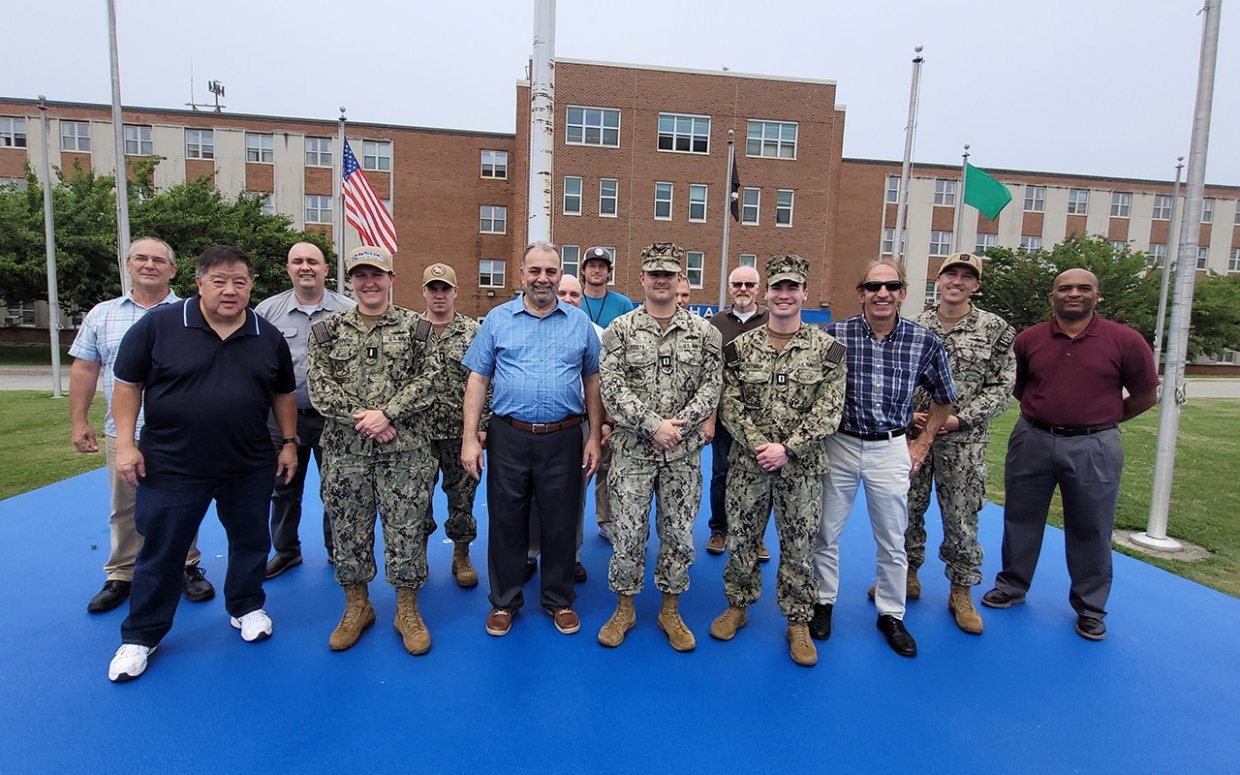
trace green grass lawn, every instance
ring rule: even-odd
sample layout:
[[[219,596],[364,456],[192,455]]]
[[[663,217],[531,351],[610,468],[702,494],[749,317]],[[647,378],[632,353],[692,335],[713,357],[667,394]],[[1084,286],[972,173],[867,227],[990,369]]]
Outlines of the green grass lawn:
[[[1182,408],[1168,529],[1168,535],[1205,547],[1212,555],[1207,559],[1195,562],[1156,558],[1120,547],[1120,551],[1226,593],[1240,598],[1240,481],[1235,464],[1240,448],[1240,399],[1197,399]],[[1116,532],[1144,531],[1147,525],[1152,486],[1159,411],[1158,406],[1121,426],[1125,453],[1125,466],[1116,520]],[[990,501],[1004,503],[1003,470],[1007,439],[1019,411],[1014,407],[992,423],[992,439],[988,452],[989,475],[987,496]],[[1062,527],[1061,504],[1057,495],[1052,506],[1051,523]],[[1062,558],[1044,557],[1043,561],[1062,562]]]
[[[102,444],[104,405],[102,395],[97,395],[91,410],[91,420],[100,438],[100,452],[93,454],[77,453],[71,441],[68,398],[54,399],[49,391],[2,391],[0,395],[0,447],[4,462],[0,467],[0,499],[38,488],[105,465]]]

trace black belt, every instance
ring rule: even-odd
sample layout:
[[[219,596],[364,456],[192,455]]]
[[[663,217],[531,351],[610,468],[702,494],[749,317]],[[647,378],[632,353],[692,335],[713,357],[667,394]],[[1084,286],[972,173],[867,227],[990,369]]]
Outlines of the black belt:
[[[1038,429],[1056,436],[1071,437],[1093,434],[1113,429],[1117,427],[1116,423],[1088,426],[1056,426],[1036,421],[1022,414],[1023,419],[1030,425]]]
[[[304,408],[306,409],[299,408],[296,413],[300,416],[315,418],[322,416],[316,409],[312,408]]]
[[[580,425],[584,420],[583,415],[571,415],[558,422],[550,423],[527,423],[508,416],[503,416],[499,418],[513,427],[535,434],[546,434]]]
[[[860,433],[847,430],[840,428],[838,432],[845,435],[865,441],[881,441],[890,440],[906,435],[906,428],[899,428],[888,431],[870,434]]]

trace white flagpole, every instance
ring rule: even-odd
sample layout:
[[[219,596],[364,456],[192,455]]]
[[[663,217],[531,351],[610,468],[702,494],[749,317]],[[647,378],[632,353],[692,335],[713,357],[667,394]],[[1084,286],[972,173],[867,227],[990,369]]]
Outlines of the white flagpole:
[[[551,241],[554,121],[553,72],[555,29],[555,0],[536,0],[531,82],[530,87],[530,128],[529,169],[527,199],[527,243],[538,241]]]
[[[1132,540],[1139,545],[1165,551],[1177,551],[1182,548],[1179,542],[1167,536],[1167,530],[1179,421],[1179,407],[1185,399],[1184,370],[1196,273],[1196,259],[1204,197],[1204,180],[1218,49],[1220,0],[1206,0],[1199,74],[1187,175],[1186,201],[1178,249],[1176,294],[1172,307],[1168,350],[1164,373],[1153,487],[1147,530],[1132,535]]]
[[[123,295],[128,295],[132,286],[132,281],[125,269],[126,260],[131,242],[127,189],[127,166],[125,161],[118,50],[116,30],[115,0],[107,0],[107,9],[109,32],[112,101],[111,111],[116,155],[116,196],[118,265]]]
[[[1154,341],[1154,354],[1156,365],[1161,367],[1163,361],[1162,346],[1167,305],[1171,263],[1170,252],[1162,258],[1160,296]],[[1179,201],[1181,177],[1184,156],[1177,157],[1176,175],[1173,190],[1172,207],[1169,223],[1169,234],[1177,236],[1177,227],[1176,220],[1180,213]]]
[[[903,247],[902,243],[908,203],[908,189],[911,170],[911,161],[914,143],[918,105],[921,67],[925,59],[919,54],[924,48],[920,45],[915,47],[916,55],[913,60],[913,71],[910,96],[908,121],[906,125],[906,140],[898,196],[897,212],[893,245],[893,262],[902,268],[904,264]]]
[[[723,230],[720,263],[720,286],[718,304],[718,310],[722,312],[727,298],[728,260],[731,216],[731,206],[734,195],[740,195],[732,193],[732,180],[735,161],[734,130],[728,129],[728,159],[724,190],[726,195],[722,198],[724,203],[723,212]]]
[[[57,398],[62,397],[62,389],[60,355],[60,311],[59,307],[55,239],[54,216],[51,173],[48,149],[50,138],[46,99],[43,95],[39,95],[39,104],[42,139],[41,170],[43,181],[43,192],[49,319],[48,327],[50,336],[53,396]]]
[[[337,209],[334,227],[333,241],[337,259],[337,293],[345,294],[344,243],[345,217],[345,209],[342,195],[344,154],[346,138],[345,126],[346,122],[345,107],[340,105],[340,115],[338,119],[338,138],[339,156],[337,162],[333,165],[334,189],[334,199]]]
[[[964,222],[964,202],[967,183],[967,170],[970,144],[965,144],[962,158],[961,177],[959,195],[956,201],[956,212],[955,231],[953,237],[953,252],[960,252],[961,234]]]

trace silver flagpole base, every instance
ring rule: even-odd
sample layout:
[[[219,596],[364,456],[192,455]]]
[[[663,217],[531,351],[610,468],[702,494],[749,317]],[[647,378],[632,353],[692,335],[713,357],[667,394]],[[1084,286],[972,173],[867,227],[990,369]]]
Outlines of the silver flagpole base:
[[[1183,549],[1183,545],[1176,540],[1169,537],[1159,538],[1153,537],[1144,532],[1135,532],[1130,535],[1130,538],[1133,543],[1146,548],[1164,552],[1177,552]]]

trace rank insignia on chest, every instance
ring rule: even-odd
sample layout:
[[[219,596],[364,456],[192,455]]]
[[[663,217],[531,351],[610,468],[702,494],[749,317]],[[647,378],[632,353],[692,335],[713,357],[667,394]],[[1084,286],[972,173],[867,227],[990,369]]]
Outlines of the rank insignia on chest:
[[[660,355],[659,358],[659,364],[661,368],[666,370],[671,368],[672,364],[672,359],[670,355]]]
[[[775,381],[777,385],[783,385],[787,383],[788,379],[788,375],[785,373],[780,373],[775,375]]]
[[[378,352],[378,348],[373,346],[367,347],[366,354],[367,359],[373,359],[377,358]]]

